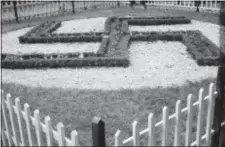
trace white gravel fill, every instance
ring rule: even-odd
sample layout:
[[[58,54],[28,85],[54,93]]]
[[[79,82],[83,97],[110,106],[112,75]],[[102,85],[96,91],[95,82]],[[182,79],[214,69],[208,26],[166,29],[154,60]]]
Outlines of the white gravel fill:
[[[19,30],[10,32],[3,34],[2,41],[2,53],[20,54],[37,53],[46,53],[44,54],[53,53],[66,53],[81,52],[79,53],[86,52],[97,52],[100,46],[101,42],[85,43],[63,43],[41,44],[20,44],[18,38],[18,36],[25,34],[25,33],[31,29],[32,28],[27,28]]]
[[[186,50],[186,47],[182,43],[178,42],[164,42],[158,41],[149,43],[147,42],[132,42],[130,49],[130,54],[131,66],[127,68],[101,68],[79,69],[58,69],[36,70],[13,70],[3,69],[3,82],[12,82],[32,86],[69,88],[86,89],[116,90],[121,89],[128,89],[126,88],[136,89],[144,87],[149,87],[153,88],[158,86],[163,87],[177,86],[185,84],[188,81],[199,81],[206,78],[216,78],[216,67],[202,67],[198,66],[194,60],[190,57]]]
[[[129,28],[130,31],[137,31],[141,32],[152,31],[162,32],[173,31],[182,31],[193,30],[197,30],[201,31],[204,35],[219,47],[220,47],[220,32],[225,32],[225,28],[220,26],[216,24],[205,22],[203,22],[195,20],[191,20],[191,22],[190,24],[174,25],[167,25],[149,26],[134,26],[130,25]]]
[[[107,17],[100,17],[96,18],[82,19],[78,19],[67,21],[62,22],[60,27],[55,31],[53,32],[56,33],[71,33],[88,32],[103,32],[104,30],[105,20],[106,22]]]

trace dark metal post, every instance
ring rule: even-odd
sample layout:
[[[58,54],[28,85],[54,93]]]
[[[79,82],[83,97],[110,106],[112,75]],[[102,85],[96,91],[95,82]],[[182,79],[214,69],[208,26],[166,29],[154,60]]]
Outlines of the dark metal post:
[[[118,1],[117,4],[118,7],[120,7],[120,1]]]
[[[222,143],[222,141],[224,138],[222,140],[222,137],[225,137],[224,130],[225,132],[225,128],[223,131],[223,133],[221,132],[222,130],[221,124],[225,118],[224,119],[225,113],[225,78],[225,55],[222,53],[221,52],[220,59],[220,64],[218,69],[217,80],[217,90],[218,94],[216,99],[215,102],[215,110],[213,124],[213,128],[215,131],[214,135],[212,137],[212,142],[211,146],[219,146],[221,145],[220,142]]]
[[[18,20],[17,7],[16,8],[17,2],[15,1],[13,1],[13,4],[15,17],[16,22],[20,22]]]
[[[74,15],[75,12],[74,1],[72,1],[72,11]]]
[[[105,130],[104,126],[105,126],[104,122],[102,121],[100,117],[94,117],[92,121],[92,134],[93,146],[104,147],[106,146],[105,139]]]

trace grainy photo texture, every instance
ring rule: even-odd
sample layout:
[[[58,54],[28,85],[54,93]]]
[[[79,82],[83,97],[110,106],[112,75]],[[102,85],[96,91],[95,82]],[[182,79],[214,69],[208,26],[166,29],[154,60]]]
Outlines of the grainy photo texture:
[[[1,1],[1,121],[1,146],[8,146],[142,146],[225,146],[225,10],[225,1],[213,0],[209,1],[185,0],[164,1],[154,0],[144,1],[140,0],[108,1],[99,0],[91,1],[41,1],[14,1]]]

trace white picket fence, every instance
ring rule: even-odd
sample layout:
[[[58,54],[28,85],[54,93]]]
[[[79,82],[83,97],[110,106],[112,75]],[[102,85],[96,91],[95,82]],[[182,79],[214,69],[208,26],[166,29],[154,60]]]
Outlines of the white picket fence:
[[[13,146],[11,145],[19,146],[28,146],[26,145],[33,146],[43,146],[47,145],[48,146],[52,146],[54,141],[56,141],[57,142],[59,146],[79,146],[79,142],[77,130],[73,130],[71,133],[70,139],[66,137],[65,136],[65,131],[63,123],[59,122],[57,125],[57,130],[52,129],[51,118],[48,116],[45,117],[45,123],[42,123],[40,120],[39,110],[36,109],[34,112],[34,116],[32,116],[30,112],[30,107],[28,103],[24,104],[24,109],[22,110],[21,108],[20,99],[18,98],[15,99],[15,106],[12,102],[11,95],[9,94],[6,95],[6,99],[4,98],[4,94],[2,94],[2,112],[4,123],[2,124],[1,133],[2,137],[1,135],[3,145]],[[46,138],[47,142],[43,142],[42,136],[42,132],[46,133]],[[28,140],[28,144],[26,144],[25,140]],[[35,128],[35,132],[31,131]],[[19,134],[17,133],[19,130]],[[25,124],[22,123],[25,122]]]
[[[161,141],[162,141],[161,146],[168,146],[168,128],[173,127],[168,125],[169,121],[173,120],[175,124],[174,136],[174,140],[173,145],[178,146],[182,144],[181,139],[181,134],[183,133],[181,130],[181,122],[186,121],[181,119],[181,116],[187,113],[185,139],[184,146],[194,146],[205,145],[209,146],[211,142],[211,135],[215,132],[212,128],[212,123],[214,112],[214,104],[217,93],[214,89],[215,89],[213,84],[210,84],[209,88],[208,95],[204,97],[202,87],[199,91],[198,100],[194,102],[191,94],[188,95],[187,102],[187,107],[181,109],[181,102],[179,99],[176,103],[176,110],[174,114],[170,115],[168,113],[168,108],[166,107],[163,108],[162,116],[162,120],[156,123],[156,119],[153,113],[150,113],[148,117],[148,127],[143,130],[139,130],[139,121],[134,121],[132,125],[132,136],[127,139],[119,129],[115,134],[115,142],[114,146],[120,146],[128,144],[132,144],[134,146],[139,146],[141,137],[147,135],[148,140],[145,140],[148,142],[148,146],[152,146],[156,145],[156,140],[155,129],[161,126],[161,132],[160,132],[162,136]],[[3,145],[7,145],[7,143],[10,147],[13,143],[16,146],[22,146],[27,145],[31,146],[40,145],[38,146],[45,145],[52,146],[54,141],[60,146],[79,146],[79,141],[78,132],[75,130],[71,132],[70,138],[66,138],[65,133],[64,126],[61,122],[57,124],[57,131],[52,128],[51,120],[49,116],[45,116],[45,124],[40,121],[39,111],[35,109],[33,117],[31,114],[29,105],[26,103],[23,110],[21,108],[20,99],[18,98],[15,99],[15,104],[12,103],[11,95],[7,93],[6,100],[2,91],[2,110],[3,118],[4,122],[1,129],[1,136]],[[192,132],[193,117],[197,112],[197,117],[196,132]],[[203,112],[206,105],[207,107],[207,117],[203,118]],[[196,133],[195,140],[196,141],[192,142],[191,137],[193,137],[193,133]],[[206,119],[206,126],[207,127],[203,128],[203,120]],[[41,139],[44,137],[46,138],[46,143]],[[199,110],[194,112],[194,108],[196,108]],[[205,130],[205,134],[202,133],[204,128]],[[28,144],[25,143],[25,140],[28,140]],[[203,144],[202,140],[205,140],[205,144]],[[221,126],[225,125],[224,121]],[[45,136],[41,135],[45,132]],[[33,128],[36,131],[32,131]]]
[[[167,9],[172,9],[176,10],[176,9],[180,10],[189,11],[196,11],[195,1],[193,0],[174,0],[170,1],[156,0],[151,0],[146,4],[153,7],[157,7],[162,9],[169,8]],[[221,12],[219,11],[225,11],[225,4],[222,4],[221,1],[217,0],[205,1],[205,3],[202,2],[205,0],[201,0],[201,4],[199,8],[199,11],[202,12],[217,13],[217,14]],[[128,0],[127,2],[124,2],[128,5],[129,4]],[[180,1],[180,3],[177,2]]]
[[[170,1],[162,1],[154,2],[157,0],[153,0],[153,3],[151,3],[148,5],[163,7],[161,8],[165,7],[173,9],[186,10],[192,11],[196,11],[195,1],[190,0],[188,1],[184,0],[180,0],[180,2],[178,5],[178,0]],[[222,5],[221,1],[215,0],[208,1],[202,2],[205,0],[201,0],[201,3],[199,9],[200,12],[205,12],[216,13],[220,13],[220,11],[225,11],[225,6],[223,5]]]
[[[43,17],[50,16],[59,15],[71,13],[72,15],[72,4],[74,4],[75,12],[85,11],[84,10],[85,6],[88,9],[92,9],[95,7],[99,9],[99,8],[103,8],[116,7],[118,2],[114,1],[74,1],[74,3],[71,2],[73,1],[17,1],[17,6],[16,4],[17,9],[18,19],[20,20],[24,20],[38,17]],[[2,2],[2,20],[3,22],[8,21],[12,21],[16,19],[15,16],[14,8],[13,3],[12,1],[8,1],[6,2]]]
[[[188,95],[187,100],[187,107],[181,109],[181,102],[179,99],[176,103],[175,113],[171,115],[168,114],[168,107],[164,107],[162,112],[162,116],[163,116],[162,120],[156,123],[155,120],[156,120],[153,113],[150,113],[148,117],[148,126],[145,130],[140,130],[138,125],[139,123],[138,121],[134,121],[132,125],[132,136],[128,138],[124,139],[124,135],[123,137],[120,130],[117,131],[115,135],[115,146],[119,146],[128,144],[132,144],[134,146],[140,146],[140,137],[147,135],[148,141],[148,146],[156,146],[156,138],[155,129],[161,126],[161,146],[169,146],[168,137],[168,128],[173,126],[168,126],[168,121],[173,121],[175,129],[174,134],[174,139],[173,146],[179,146],[183,145],[188,146],[196,146],[203,145],[203,140],[205,140],[205,145],[210,147],[211,139],[211,135],[215,132],[212,128],[212,123],[214,112],[214,107],[215,97],[217,94],[213,87],[214,85],[210,83],[208,95],[205,97],[203,97],[203,91],[202,87],[199,91],[198,100],[194,102],[191,94]],[[181,116],[187,113],[186,127],[185,138],[185,143],[181,143],[181,134],[182,134],[180,126],[182,121]],[[205,134],[201,134],[203,127],[202,129],[203,119],[203,107],[208,105],[206,123]],[[194,107],[198,107],[197,118],[197,132],[196,132],[192,132],[193,115],[197,112],[193,112]],[[196,133],[196,139],[192,143],[191,137]],[[224,121],[221,126],[225,125]]]

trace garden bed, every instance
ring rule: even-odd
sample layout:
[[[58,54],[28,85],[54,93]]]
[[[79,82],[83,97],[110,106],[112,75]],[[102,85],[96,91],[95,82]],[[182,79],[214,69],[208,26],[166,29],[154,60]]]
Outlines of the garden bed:
[[[97,32],[75,33],[51,33],[55,30],[61,25],[61,22],[57,22],[53,21],[42,24],[38,27],[33,28],[31,31],[33,33],[27,33],[23,36],[19,36],[19,41],[23,43],[54,43],[59,42],[63,43],[82,42],[101,42],[99,50],[94,52],[85,52],[81,53],[77,52],[64,54],[60,53],[54,53],[46,55],[37,56],[42,58],[37,58],[36,59],[36,55],[26,54],[28,55],[2,54],[3,64],[5,64],[1,67],[8,68],[25,68],[40,68],[49,66],[50,67],[82,67],[82,63],[84,67],[89,66],[115,66],[118,62],[118,66],[124,66],[124,67],[129,65],[129,49],[130,41],[180,41],[187,45],[187,50],[191,55],[194,60],[196,60],[199,65],[218,65],[218,59],[220,51],[214,44],[198,31],[191,31],[161,32],[141,32],[135,31],[129,32],[129,25],[159,25],[164,24],[168,25],[175,24],[184,24],[192,22],[184,17],[113,17],[108,17],[105,22],[105,32]],[[109,34],[109,37],[105,36],[103,39],[104,34]],[[21,66],[13,63],[17,62],[21,64]],[[41,30],[40,33],[36,30]],[[26,67],[25,63],[29,64]],[[117,57],[119,60],[117,63]],[[40,59],[40,62],[36,61]],[[119,62],[125,62],[122,64]],[[114,57],[115,61],[113,59]]]
[[[222,49],[218,48],[212,41],[207,38],[199,31],[179,31],[175,32],[131,32],[131,41],[159,41],[157,40],[166,41],[181,41],[185,45],[187,46],[187,50],[194,60],[196,60],[199,65],[206,65],[215,66],[219,64],[219,56]]]

